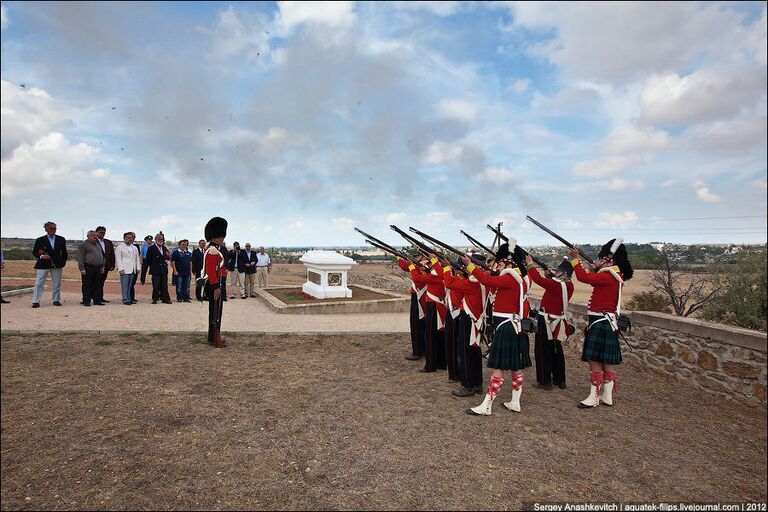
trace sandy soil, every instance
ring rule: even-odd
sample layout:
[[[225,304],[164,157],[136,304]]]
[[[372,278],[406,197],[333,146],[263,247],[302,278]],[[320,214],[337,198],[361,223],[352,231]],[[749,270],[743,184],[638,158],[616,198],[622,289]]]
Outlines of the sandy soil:
[[[575,407],[586,391],[587,372],[574,352],[567,352],[569,387],[563,392],[524,388],[521,415],[500,407],[512,392],[506,382],[491,417],[471,417],[462,412],[479,399],[453,399],[445,372],[418,374],[419,363],[402,359],[410,344],[407,335],[297,337],[229,336],[229,349],[211,350],[198,336],[72,335],[2,336],[2,509],[182,509],[274,509],[455,510],[517,509],[531,500],[566,501],[766,502],[766,412],[719,399],[654,373],[623,365],[616,405],[583,412]]]

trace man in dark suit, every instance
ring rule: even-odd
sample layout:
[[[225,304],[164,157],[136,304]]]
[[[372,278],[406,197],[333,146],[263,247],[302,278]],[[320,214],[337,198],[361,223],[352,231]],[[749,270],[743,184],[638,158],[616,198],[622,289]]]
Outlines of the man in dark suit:
[[[147,250],[146,263],[142,270],[141,284],[145,283],[147,269],[152,277],[152,304],[156,304],[159,299],[165,304],[171,304],[168,288],[168,262],[170,259],[170,252],[164,245],[164,234],[158,233],[155,237],[155,243]]]
[[[251,249],[251,243],[246,243],[244,252],[243,253],[243,258],[245,269],[244,284],[246,297],[256,298],[256,262],[257,258],[256,256],[257,252]]]
[[[62,270],[66,263],[68,256],[66,248],[66,241],[63,236],[56,235],[57,225],[53,222],[49,221],[44,224],[46,235],[36,239],[32,252],[36,260],[34,267],[37,271],[35,288],[32,300],[32,307],[37,309],[40,305],[40,300],[42,296],[45,281],[49,272],[51,275],[53,306],[61,306],[61,282]]]
[[[197,301],[202,301],[201,291],[202,293],[202,286],[197,283],[197,279],[201,277],[201,273],[203,268],[203,259],[206,248],[206,240],[201,239],[197,248],[192,252],[192,268],[196,281],[195,293]]]
[[[105,269],[103,273],[99,275],[99,280],[97,288],[93,299],[99,302],[110,302],[104,299],[104,286],[108,273],[115,269],[115,254],[113,242],[104,238],[106,233],[106,229],[104,226],[100,226],[95,229],[97,238],[97,242],[105,256]]]

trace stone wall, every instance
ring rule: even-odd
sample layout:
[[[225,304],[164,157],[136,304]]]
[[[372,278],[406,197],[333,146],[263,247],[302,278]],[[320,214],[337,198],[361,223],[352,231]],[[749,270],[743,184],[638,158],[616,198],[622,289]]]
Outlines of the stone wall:
[[[621,339],[622,355],[625,363],[671,375],[679,381],[691,384],[707,392],[766,406],[766,354],[768,339],[766,333],[654,312],[626,312],[632,320],[632,333],[626,336],[631,348]],[[575,303],[569,306],[569,317],[577,327],[576,333],[568,339],[568,343],[580,352],[583,342],[583,334],[587,318],[586,305]],[[537,300],[532,298],[532,303],[537,304]]]

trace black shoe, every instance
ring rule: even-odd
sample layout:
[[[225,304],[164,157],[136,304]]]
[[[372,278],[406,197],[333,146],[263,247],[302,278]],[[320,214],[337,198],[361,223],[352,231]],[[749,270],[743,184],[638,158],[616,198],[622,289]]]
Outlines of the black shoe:
[[[473,396],[476,394],[474,388],[470,388],[465,386],[461,388],[463,389],[452,391],[451,394],[456,397],[466,397]]]
[[[254,295],[250,295],[250,298],[255,298],[258,296]]]
[[[433,369],[431,370],[429,370],[425,368],[418,369],[419,373],[431,373],[437,371]]]
[[[151,304],[152,303],[153,304],[157,304],[157,300],[152,300]]]
[[[104,306],[107,305],[103,302],[94,302],[94,305],[99,306]]]
[[[132,305],[132,303],[130,302],[124,302],[123,305]]]
[[[168,300],[170,301],[162,301],[163,304],[172,304],[172,301]]]
[[[39,308],[40,306],[40,304],[38,303],[32,303],[32,308]]]
[[[104,299],[103,298],[102,302],[107,303],[108,303],[111,301]]]
[[[537,383],[536,387],[540,389],[549,390],[553,390],[554,386],[551,384],[545,384]]]
[[[139,302],[136,300],[131,300],[132,305],[133,304],[137,304]]]
[[[472,388],[475,394],[484,394],[484,391],[483,386],[477,386],[473,388]]]
[[[189,299],[185,299],[181,302],[187,303],[191,303],[191,300]]]
[[[564,390],[566,389],[566,384],[564,381],[563,383],[556,384],[558,388]]]
[[[6,299],[0,298],[0,303],[5,304],[9,303],[11,302],[4,300]]]
[[[52,303],[54,304],[52,305],[57,306],[62,306],[62,304],[58,301],[56,301]]]
[[[415,360],[419,360],[423,357],[422,356],[412,355],[408,355],[404,357],[406,358],[404,359],[413,361]]]
[[[226,301],[228,300],[226,297],[222,297],[224,298],[221,300]]]
[[[92,305],[89,303],[82,303],[82,305],[86,307],[90,307]]]

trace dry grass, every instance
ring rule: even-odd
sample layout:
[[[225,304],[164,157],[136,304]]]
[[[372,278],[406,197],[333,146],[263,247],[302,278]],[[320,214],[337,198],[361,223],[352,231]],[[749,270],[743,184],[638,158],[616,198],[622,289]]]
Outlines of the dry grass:
[[[202,336],[64,335],[2,336],[2,509],[516,509],[528,500],[717,501],[766,501],[766,411],[715,398],[663,376],[622,366],[617,406],[582,412],[575,405],[585,392],[586,369],[568,352],[569,389],[561,392],[525,388],[522,414],[509,413],[498,401],[491,418],[468,417],[462,410],[479,399],[452,399],[446,373],[418,374],[419,363],[403,361],[410,343],[407,336],[229,337],[230,348],[216,351],[202,343]],[[501,400],[509,399],[509,384],[504,385]]]

